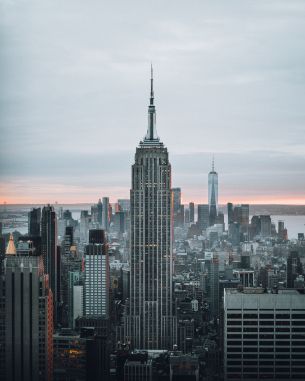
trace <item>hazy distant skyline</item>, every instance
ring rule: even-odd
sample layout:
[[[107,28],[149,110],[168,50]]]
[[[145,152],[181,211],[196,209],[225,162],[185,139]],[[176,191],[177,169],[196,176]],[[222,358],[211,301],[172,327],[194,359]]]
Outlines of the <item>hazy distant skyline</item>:
[[[207,203],[207,179],[213,153],[215,157],[215,168],[219,174],[219,202],[278,203],[305,204],[305,2],[301,0],[252,0],[172,2],[115,1],[111,2],[71,0],[29,0],[25,1],[1,0],[0,5],[0,133],[1,139],[0,162],[0,203],[95,202],[102,196],[110,196],[112,203],[118,198],[128,198],[131,180],[131,168],[136,146],[146,133],[149,90],[150,61],[154,66],[157,133],[168,148],[172,166],[173,186],[182,188],[183,202]]]

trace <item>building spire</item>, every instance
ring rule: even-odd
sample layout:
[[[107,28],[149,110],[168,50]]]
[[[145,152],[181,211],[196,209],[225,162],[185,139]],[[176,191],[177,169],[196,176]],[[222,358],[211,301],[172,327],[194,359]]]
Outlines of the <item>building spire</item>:
[[[153,105],[154,103],[154,98],[153,83],[153,67],[151,62],[151,84],[150,99],[150,105]]]
[[[156,127],[156,112],[154,103],[154,99],[153,78],[153,67],[151,63],[151,71],[150,86],[151,84],[150,91],[150,102],[148,108],[148,126],[146,135],[143,143],[147,145],[148,144],[159,144],[159,138],[157,134]]]
[[[8,255],[16,255],[16,247],[15,247],[13,234],[11,232],[8,244],[6,250],[5,254]]]
[[[214,160],[215,162],[214,158],[214,155],[213,153],[212,160],[212,172],[216,171],[214,170],[214,166],[215,168],[214,163],[215,165]]]

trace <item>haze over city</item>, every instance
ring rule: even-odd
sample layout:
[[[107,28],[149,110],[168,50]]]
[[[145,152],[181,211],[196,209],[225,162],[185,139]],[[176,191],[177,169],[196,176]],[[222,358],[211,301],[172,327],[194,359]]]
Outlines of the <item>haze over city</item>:
[[[304,142],[305,134],[304,84],[305,74],[305,3],[301,1],[247,1],[194,2],[187,6],[183,1],[167,2],[156,1],[149,5],[139,1],[109,3],[94,1],[87,3],[80,1],[30,1],[24,2],[2,1],[0,7],[1,49],[0,53],[1,103],[0,201],[9,203],[94,202],[104,193],[113,199],[129,197],[130,181],[130,166],[134,158],[134,148],[143,137],[147,123],[148,87],[150,64],[153,60],[155,76],[155,98],[158,134],[169,149],[172,167],[173,185],[183,188],[183,202],[207,202],[207,174],[211,168],[212,155],[215,155],[215,167],[219,175],[219,202],[304,204],[305,166]]]

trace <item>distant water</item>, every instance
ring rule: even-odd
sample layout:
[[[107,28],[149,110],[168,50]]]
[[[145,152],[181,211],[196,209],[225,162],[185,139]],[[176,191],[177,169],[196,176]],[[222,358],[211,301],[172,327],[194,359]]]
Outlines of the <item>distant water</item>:
[[[288,231],[288,238],[291,239],[297,238],[299,232],[300,233],[305,233],[305,216],[297,215],[273,215],[275,216],[271,216],[272,222],[276,223],[276,228],[277,230],[277,225],[279,220],[280,220],[284,221],[285,227]]]

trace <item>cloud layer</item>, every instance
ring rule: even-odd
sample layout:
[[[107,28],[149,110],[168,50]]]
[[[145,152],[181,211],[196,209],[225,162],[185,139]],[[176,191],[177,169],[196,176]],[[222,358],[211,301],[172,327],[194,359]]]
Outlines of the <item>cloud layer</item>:
[[[208,173],[213,152],[220,176],[220,197],[223,202],[228,200],[305,203],[304,149],[305,137],[305,4],[303,0],[272,0],[262,1],[240,0],[212,2],[157,1],[150,3],[139,1],[123,2],[39,0],[18,1],[7,0],[0,3],[1,48],[0,53],[0,120],[1,136],[0,165],[1,187],[0,200],[27,202],[68,201],[92,201],[105,194],[115,197],[128,196],[131,164],[136,146],[145,133],[146,128],[150,61],[154,64],[158,132],[170,151],[173,168],[173,184],[183,188],[185,202],[194,199],[205,202]]]

